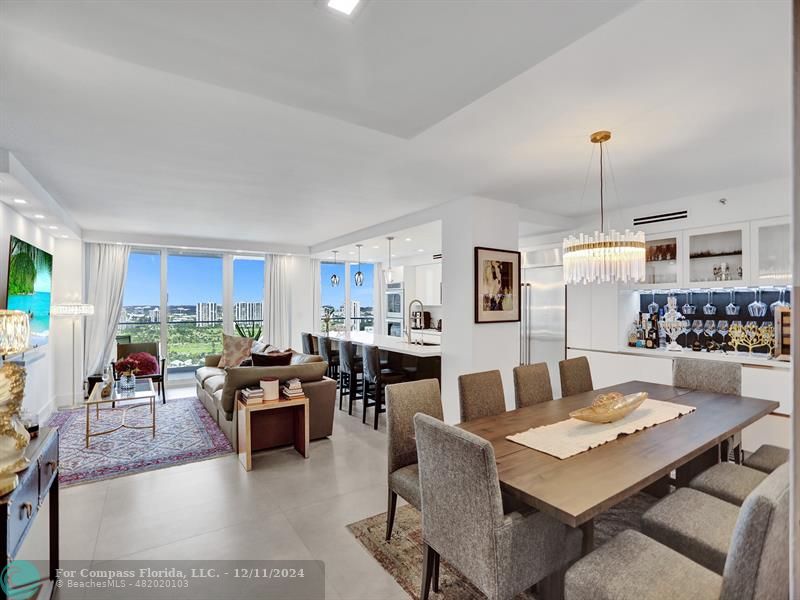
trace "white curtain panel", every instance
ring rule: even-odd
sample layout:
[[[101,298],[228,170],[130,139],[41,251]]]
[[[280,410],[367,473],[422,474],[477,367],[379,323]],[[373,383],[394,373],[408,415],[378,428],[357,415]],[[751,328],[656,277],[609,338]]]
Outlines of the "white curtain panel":
[[[126,279],[130,246],[126,245],[89,243],[87,247],[87,303],[94,305],[94,315],[86,320],[86,331],[84,347],[84,378],[90,374],[101,373],[105,365],[110,361],[122,308],[124,288]]]
[[[291,334],[290,330],[291,318],[291,310],[289,272],[291,257],[280,255],[268,254],[266,260],[266,299],[264,333],[264,340],[268,343],[282,349],[289,347],[291,343]]]
[[[373,292],[374,304],[374,308],[373,312],[374,318],[374,332],[377,334],[384,334],[385,296],[385,288],[386,282],[382,263],[376,263],[375,266],[376,271],[375,284]]]
[[[321,260],[312,258],[310,261],[311,281],[311,286],[313,297],[312,312],[311,331],[316,331],[320,329],[321,301]]]

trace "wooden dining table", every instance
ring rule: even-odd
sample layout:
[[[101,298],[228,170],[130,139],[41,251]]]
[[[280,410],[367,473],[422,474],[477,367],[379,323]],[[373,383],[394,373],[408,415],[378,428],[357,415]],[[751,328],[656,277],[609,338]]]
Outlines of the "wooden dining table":
[[[611,507],[644,490],[658,496],[668,494],[669,484],[686,485],[692,477],[720,460],[720,442],[778,408],[779,403],[761,399],[693,390],[639,381],[630,381],[624,383],[469,421],[458,426],[491,442],[494,449],[501,489],[508,494],[572,527],[583,529],[583,554],[592,550],[594,535],[593,519]],[[691,413],[630,435],[622,436],[608,443],[565,459],[561,459],[508,440],[506,436],[568,419],[570,412],[589,405],[598,394],[612,391],[628,394],[644,391],[652,398],[696,407]],[[670,480],[670,474],[676,470],[678,480]]]

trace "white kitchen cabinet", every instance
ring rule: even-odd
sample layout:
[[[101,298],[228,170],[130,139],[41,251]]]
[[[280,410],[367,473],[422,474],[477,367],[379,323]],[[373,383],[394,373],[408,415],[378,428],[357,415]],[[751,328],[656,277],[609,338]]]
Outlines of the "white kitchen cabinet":
[[[416,285],[415,296],[422,301],[425,306],[437,306],[442,304],[441,288],[442,274],[442,267],[440,262],[431,264],[417,265],[415,271],[415,281]]]
[[[684,278],[682,264],[682,247],[685,240],[681,231],[667,232],[647,235],[646,244],[646,267],[645,282],[631,284],[638,289],[667,289],[677,287],[683,283]]]
[[[754,221],[750,223],[751,247],[751,285],[762,286],[773,285],[782,286],[791,284],[791,245],[789,217],[783,217]]]
[[[683,245],[684,264],[686,265],[686,284],[691,287],[700,288],[729,287],[745,284],[750,281],[750,226],[745,223],[739,223],[685,231],[685,241]]]

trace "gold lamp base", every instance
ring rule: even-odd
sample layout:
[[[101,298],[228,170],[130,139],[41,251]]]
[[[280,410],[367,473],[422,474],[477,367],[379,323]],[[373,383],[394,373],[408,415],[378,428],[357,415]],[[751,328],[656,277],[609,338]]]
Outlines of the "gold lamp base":
[[[19,480],[18,474],[5,474],[0,477],[0,496],[7,494],[14,490],[18,486]]]

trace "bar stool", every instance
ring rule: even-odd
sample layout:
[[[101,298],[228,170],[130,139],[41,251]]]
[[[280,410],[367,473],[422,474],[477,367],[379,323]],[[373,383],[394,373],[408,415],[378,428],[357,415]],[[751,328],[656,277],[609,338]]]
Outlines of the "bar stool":
[[[327,376],[338,381],[339,367],[340,363],[339,350],[332,350],[331,338],[327,336],[317,336],[317,338],[319,353],[322,358],[328,365]]]
[[[379,417],[380,413],[385,412],[384,401],[384,390],[386,385],[403,382],[406,374],[387,368],[381,368],[380,351],[376,346],[363,345],[363,407],[362,422],[366,424],[366,412],[368,407],[374,406],[374,420],[373,429],[378,430]]]
[[[301,334],[303,353],[309,355],[313,355],[317,354],[314,347],[314,342],[312,334],[306,332],[302,332]]]
[[[339,341],[339,358],[340,362],[339,379],[339,409],[342,410],[343,395],[347,392],[349,400],[348,414],[352,415],[353,405],[358,396],[359,387],[363,398],[363,359],[357,356],[352,342],[348,341]],[[360,380],[359,375],[362,376]]]

